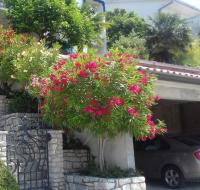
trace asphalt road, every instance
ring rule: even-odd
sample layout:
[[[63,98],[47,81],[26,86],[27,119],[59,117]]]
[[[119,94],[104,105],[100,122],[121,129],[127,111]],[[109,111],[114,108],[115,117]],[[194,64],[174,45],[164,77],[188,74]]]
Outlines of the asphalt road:
[[[170,189],[165,187],[159,182],[147,182],[147,190],[168,190]],[[200,190],[200,183],[188,183],[183,187],[178,190]]]

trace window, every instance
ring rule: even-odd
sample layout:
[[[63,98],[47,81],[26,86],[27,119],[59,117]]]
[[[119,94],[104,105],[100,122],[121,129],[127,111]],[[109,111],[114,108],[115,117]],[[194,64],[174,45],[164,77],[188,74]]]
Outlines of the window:
[[[134,142],[134,146],[136,151],[149,151],[153,150],[151,151],[160,150],[166,150],[170,149],[170,147],[168,143],[162,139],[158,137],[156,139],[152,140],[148,140],[144,142],[138,141]]]

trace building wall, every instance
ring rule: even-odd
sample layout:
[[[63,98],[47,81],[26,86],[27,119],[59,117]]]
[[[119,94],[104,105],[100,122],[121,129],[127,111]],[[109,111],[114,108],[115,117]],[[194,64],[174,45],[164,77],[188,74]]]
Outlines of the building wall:
[[[147,20],[150,18],[148,17],[153,17],[157,14],[158,14],[160,8],[164,6],[170,2],[172,0],[106,0],[106,11],[112,11],[117,8],[121,9],[125,9],[127,11],[133,11],[137,13],[140,16]],[[191,27],[193,35],[196,36],[199,34],[200,30],[200,16],[199,16],[187,20],[189,26]],[[167,9],[163,12],[173,13],[177,13],[176,11],[170,8],[168,9]],[[184,17],[185,14],[185,16],[187,15],[183,10],[184,15],[180,15]]]
[[[190,19],[187,20],[189,21],[187,21],[189,25],[192,29],[193,35],[196,36],[200,34],[200,16],[196,16],[198,17],[194,17]]]
[[[106,0],[106,11],[111,11],[117,8],[124,9],[125,9],[128,11],[134,11],[140,16],[146,19],[148,19],[149,16],[153,16],[158,13],[158,10],[169,2],[169,0],[122,0]]]

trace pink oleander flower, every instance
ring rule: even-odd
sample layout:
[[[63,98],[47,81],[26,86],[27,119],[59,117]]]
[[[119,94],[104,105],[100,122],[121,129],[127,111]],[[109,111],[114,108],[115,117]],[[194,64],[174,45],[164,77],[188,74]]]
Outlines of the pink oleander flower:
[[[90,104],[94,106],[97,106],[98,104],[98,100],[96,99],[94,99],[90,101]]]
[[[92,62],[90,62],[85,65],[85,69],[87,69],[91,72],[95,73],[97,70],[97,68],[98,66],[96,62],[90,61]]]
[[[109,101],[109,107],[119,106],[123,106],[125,104],[125,100],[121,99],[117,97],[112,97]]]
[[[74,85],[76,85],[77,84],[77,80],[74,78],[69,78],[69,81]]]
[[[139,117],[139,114],[135,108],[127,108],[127,112],[132,116],[135,117]]]
[[[39,86],[40,82],[39,84],[39,78],[35,77],[33,77],[32,80],[31,86],[34,87]]]
[[[148,137],[144,136],[139,139],[144,142],[145,140],[146,142],[147,138]]]
[[[140,91],[139,85],[136,83],[128,87],[128,88],[133,94],[138,95]]]
[[[84,107],[84,112],[87,113],[93,113],[94,111],[95,110],[91,107],[89,106],[85,108]]]
[[[148,82],[148,78],[149,77],[143,76],[140,81],[142,85],[146,85]]]
[[[59,65],[62,65],[66,64],[66,60],[62,59],[61,58],[58,62]]]
[[[78,54],[74,53],[71,53],[69,56],[71,60],[77,59],[78,58]]]
[[[155,98],[155,101],[159,101],[160,100],[160,96],[156,95],[158,96],[155,96],[154,100]]]
[[[76,62],[75,65],[76,69],[80,69],[81,68],[81,64],[78,62]]]
[[[89,76],[88,72],[87,74],[85,70],[80,70],[79,74],[78,72],[78,77],[81,78],[85,78]]]

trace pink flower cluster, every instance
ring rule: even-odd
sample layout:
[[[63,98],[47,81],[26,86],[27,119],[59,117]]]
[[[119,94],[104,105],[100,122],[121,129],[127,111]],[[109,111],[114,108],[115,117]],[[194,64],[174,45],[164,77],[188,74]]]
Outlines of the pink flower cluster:
[[[135,83],[135,84],[128,86],[128,88],[133,94],[138,95],[140,91],[140,89],[138,83]]]
[[[99,104],[97,99],[95,99],[91,100],[89,104],[91,105],[85,107],[84,110],[85,113],[89,113],[93,115],[94,116],[99,116],[108,115],[106,116],[110,115],[110,111],[116,106],[121,107],[125,104],[125,100],[123,100],[118,97],[111,97],[113,98],[108,98],[107,100],[107,104],[106,106]]]
[[[127,110],[128,114],[129,114],[134,117],[136,118],[139,117],[139,113],[138,112],[135,108],[129,108],[131,107],[127,108]]]

